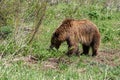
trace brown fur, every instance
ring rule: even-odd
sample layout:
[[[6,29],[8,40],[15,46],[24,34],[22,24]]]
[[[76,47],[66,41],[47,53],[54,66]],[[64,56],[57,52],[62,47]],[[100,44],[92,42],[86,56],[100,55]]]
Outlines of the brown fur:
[[[50,48],[56,47],[54,48],[59,49],[60,46],[62,42],[67,41],[68,46],[68,50],[67,55],[70,55],[76,53],[74,54],[79,55],[79,47],[78,49],[79,41],[82,45],[83,49],[83,54],[87,54],[86,55],[89,53],[89,49],[91,46],[92,50],[92,56],[96,56],[98,53],[98,49],[100,42],[100,35],[99,31],[96,26],[96,25],[91,22],[92,21],[86,20],[77,20],[71,19],[68,19],[64,20],[60,26],[56,29],[52,36],[51,40],[51,44]]]

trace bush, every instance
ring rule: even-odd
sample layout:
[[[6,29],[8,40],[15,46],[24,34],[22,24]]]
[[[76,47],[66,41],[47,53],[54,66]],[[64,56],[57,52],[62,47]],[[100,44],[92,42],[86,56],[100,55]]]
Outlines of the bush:
[[[98,19],[99,18],[99,14],[95,11],[91,11],[93,12],[89,12],[88,15],[90,19]]]
[[[0,37],[2,38],[6,38],[11,32],[12,34],[12,27],[8,26],[2,26],[4,27],[0,27]]]

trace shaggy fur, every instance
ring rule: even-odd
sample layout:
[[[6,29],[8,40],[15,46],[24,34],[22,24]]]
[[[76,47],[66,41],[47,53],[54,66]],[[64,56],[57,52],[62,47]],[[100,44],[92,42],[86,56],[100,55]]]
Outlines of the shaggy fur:
[[[50,48],[52,49],[54,46],[56,49],[60,49],[59,48],[62,42],[67,41],[68,46],[68,50],[67,55],[71,55],[75,53],[77,55],[79,55],[79,50],[78,46],[80,42],[82,45],[83,50],[83,54],[87,55],[89,52],[90,46],[92,49],[92,56],[96,56],[98,53],[98,48],[100,44],[100,35],[99,31],[96,26],[96,25],[91,22],[92,21],[86,20],[77,20],[71,19],[67,19],[63,21],[61,25],[57,28],[53,34],[51,39],[51,43]]]

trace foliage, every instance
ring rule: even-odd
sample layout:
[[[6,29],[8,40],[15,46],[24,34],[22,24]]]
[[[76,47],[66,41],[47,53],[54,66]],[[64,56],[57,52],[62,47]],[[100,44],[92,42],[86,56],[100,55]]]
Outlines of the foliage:
[[[11,23],[7,23],[7,25],[13,25],[15,28],[8,26],[7,27],[5,26],[1,27],[1,32],[4,33],[11,33],[11,29],[9,28],[13,28],[14,29],[12,33],[14,33],[12,38],[4,41],[9,42],[9,40],[14,40],[9,44],[14,44],[14,46],[19,46],[18,48],[19,50],[20,46],[26,46],[23,50],[23,54],[29,54],[29,52],[35,55],[40,56],[45,56],[41,58],[52,56],[54,55],[50,55],[48,51],[45,49],[49,47],[51,35],[55,28],[56,27],[57,27],[64,18],[73,18],[77,19],[86,18],[91,19],[98,27],[100,31],[101,35],[101,40],[102,44],[107,45],[110,43],[109,45],[113,45],[115,46],[110,46],[110,48],[119,48],[119,37],[120,33],[119,28],[120,28],[119,23],[119,12],[114,11],[114,9],[109,13],[107,13],[109,10],[110,9],[103,10],[104,6],[102,1],[98,1],[98,3],[95,2],[91,3],[88,2],[88,3],[81,2],[81,3],[86,4],[91,4],[89,6],[85,5],[81,5],[80,3],[76,3],[76,1],[71,2],[67,3],[61,2],[56,5],[52,5],[51,7],[48,2],[45,18],[44,16],[44,20],[42,24],[43,28],[38,29],[40,30],[37,34],[35,38],[36,38],[31,45],[28,45],[26,44],[30,37],[28,36],[31,36],[31,33],[29,30],[34,30],[34,28],[37,24],[39,20],[38,17],[40,17],[41,14],[40,13],[42,12],[39,12],[40,15],[36,16],[38,8],[40,8],[41,4],[39,1],[36,0],[36,2],[32,1],[20,1],[18,0],[16,3],[14,0],[10,2],[6,1],[2,1],[1,3],[2,5],[0,6],[4,8],[5,3],[9,5],[5,7],[7,7],[10,6],[8,9],[13,12],[12,13],[8,11],[9,15],[5,15],[6,17],[8,16],[11,18],[4,18],[8,20],[8,21],[12,19],[13,22]],[[66,50],[68,50],[64,47],[61,47],[61,48],[63,52]],[[2,11],[1,10],[2,14],[7,14],[5,13],[7,9],[6,9]],[[9,53],[9,48],[5,51],[8,51],[5,53]],[[18,9],[15,7],[18,6]],[[2,49],[0,51],[3,52]],[[30,51],[28,50],[33,49]],[[14,52],[15,50],[11,51]],[[40,6],[37,5],[39,5],[40,3]],[[24,27],[27,26],[29,27]],[[23,30],[25,29],[26,31]],[[29,34],[30,32],[30,35],[28,35]],[[15,41],[14,39],[15,36]],[[3,45],[5,44],[0,44]],[[4,47],[6,46],[1,46]],[[14,3],[15,5],[13,5]],[[105,14],[106,12],[107,14]],[[22,18],[22,22],[21,20]],[[19,16],[16,16],[17,15]],[[23,24],[20,24],[21,23]],[[33,29],[30,29],[31,28]],[[27,34],[26,33],[27,31]],[[42,35],[39,35],[40,34]],[[115,35],[117,36],[114,36]],[[17,38],[18,37],[20,38]],[[47,41],[44,41],[45,40]],[[30,47],[27,47],[28,46]]]
[[[7,34],[11,33],[11,28],[13,28],[12,33],[13,33],[11,39],[10,38],[5,40],[6,42],[6,43],[10,41],[8,40],[14,40],[9,44],[16,46],[18,49],[22,47],[23,46],[27,46],[23,49],[23,53],[21,54],[29,54],[29,52],[33,54],[38,56],[42,56],[42,58],[53,56],[56,56],[54,55],[50,55],[48,50],[47,52],[46,49],[47,48],[49,47],[51,35],[54,30],[60,23],[64,18],[73,18],[78,19],[87,18],[93,21],[98,27],[100,31],[101,35],[101,40],[102,44],[107,45],[115,45],[108,48],[119,48],[119,40],[120,30],[119,21],[120,19],[118,18],[120,15],[118,11],[117,13],[114,9],[114,7],[110,13],[107,13],[109,10],[110,9],[103,10],[104,6],[101,5],[105,4],[101,1],[98,1],[96,4],[96,1],[92,3],[88,1],[88,3],[82,2],[81,3],[86,4],[90,4],[89,6],[85,5],[82,5],[79,3],[76,3],[76,1],[70,2],[68,3],[60,2],[56,5],[52,5],[52,6],[48,3],[46,12],[43,23],[42,24],[43,28],[40,28],[38,32],[36,34],[35,39],[32,44],[28,45],[29,44],[26,44],[29,39],[31,35],[31,31],[35,29],[35,28],[34,27],[38,24],[40,16],[41,16],[41,11],[38,10],[43,8],[39,7],[43,4],[36,0],[36,2],[32,1],[20,1],[18,0],[17,2],[13,0],[13,1],[10,2],[6,1],[2,1],[1,4],[2,4],[1,7],[5,8],[4,5],[9,4],[5,7],[11,6],[12,7],[7,8],[12,12],[7,11],[7,9],[1,10],[1,14],[5,14],[6,18],[4,18],[8,21],[12,19],[12,23],[8,23],[4,22],[7,24],[6,26],[2,26],[1,29],[1,33]],[[5,49],[6,53],[11,53],[10,50],[13,50],[12,52],[16,51],[12,49],[10,48]],[[63,52],[68,49],[65,48],[65,43],[63,48],[62,46],[61,49]],[[8,26],[7,25],[8,25],[13,25],[14,27],[15,28]],[[3,48],[7,46],[3,46],[1,45],[6,45],[4,44],[0,44]],[[1,52],[3,52],[1,47],[0,53]],[[35,15],[37,14],[37,10],[39,15]],[[8,15],[11,18],[7,18]],[[5,12],[9,13],[10,14],[6,14]],[[65,53],[59,52],[63,54]],[[17,5],[18,7],[18,8],[16,7]],[[36,29],[37,31],[38,29],[38,28]],[[12,6],[10,5],[14,5]],[[39,4],[40,6],[38,6]],[[105,14],[106,12],[107,14]],[[26,27],[27,26],[29,27]],[[47,41],[44,41],[45,40]]]
[[[6,38],[11,32],[12,34],[12,27],[8,26],[2,26],[4,27],[0,27],[0,32],[1,38]]]
[[[63,19],[67,18],[82,19],[86,18],[92,21],[96,24],[100,31],[101,35],[101,41],[100,50],[106,50],[106,48],[109,50],[119,50],[120,48],[120,16],[120,12],[116,11],[117,7],[117,2],[114,1],[113,3],[106,0],[105,1],[101,0],[71,0],[73,1],[66,0],[66,2],[57,0],[58,2],[54,4],[51,5],[51,3],[49,0],[47,4],[44,2],[47,6],[46,10],[45,15],[42,20],[42,24],[37,25],[39,22],[42,14],[42,0],[9,0],[11,1],[5,0],[1,0],[0,3],[0,57],[3,56],[3,58],[0,62],[0,79],[3,80],[17,80],[15,79],[25,80],[29,79],[34,80],[62,80],[60,79],[67,80],[89,80],[87,79],[94,80],[117,80],[120,78],[119,72],[120,74],[119,69],[120,67],[116,66],[112,66],[105,64],[100,64],[91,60],[91,57],[85,56],[76,57],[74,56],[70,58],[65,58],[65,62],[63,60],[58,63],[58,68],[53,70],[54,69],[49,69],[44,71],[41,67],[41,62],[43,62],[50,58],[60,58],[61,56],[65,56],[66,50],[67,52],[67,47],[66,42],[62,44],[59,50],[52,51],[46,50],[49,48],[51,36],[53,32],[61,23]],[[38,58],[38,62],[39,63],[30,65],[25,63],[21,61],[15,62],[11,62],[10,66],[5,63],[6,59],[10,60],[14,58],[15,54],[17,57],[18,55],[25,56],[30,55],[34,56]],[[38,31],[34,34],[36,34],[32,40],[33,42],[29,44],[28,43],[35,29]],[[11,34],[10,36],[6,35],[7,38],[3,39],[1,39],[1,33],[4,34]],[[109,4],[113,4],[112,7],[104,5],[107,3]],[[119,63],[116,61],[119,59],[115,58],[115,63]],[[87,60],[88,63],[87,63],[83,60]],[[36,25],[40,28],[35,28],[36,26]],[[67,64],[66,60],[69,60]],[[70,64],[72,60],[73,64]],[[80,49],[81,51],[81,47],[80,45]],[[12,74],[10,73],[15,72]]]

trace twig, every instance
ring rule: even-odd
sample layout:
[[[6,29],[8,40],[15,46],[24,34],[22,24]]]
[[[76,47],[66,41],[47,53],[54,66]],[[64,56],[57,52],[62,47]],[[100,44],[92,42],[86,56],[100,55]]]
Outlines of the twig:
[[[46,4],[44,2],[43,6],[40,6],[44,9],[40,10],[43,12],[39,20],[39,21],[36,26],[32,36],[30,40],[29,39],[28,44],[30,44],[34,38],[34,37],[38,30],[42,22],[43,18],[45,14],[46,8]],[[39,10],[38,8],[37,15],[39,15],[40,8]]]

